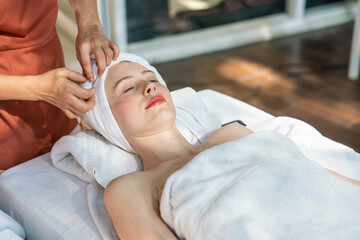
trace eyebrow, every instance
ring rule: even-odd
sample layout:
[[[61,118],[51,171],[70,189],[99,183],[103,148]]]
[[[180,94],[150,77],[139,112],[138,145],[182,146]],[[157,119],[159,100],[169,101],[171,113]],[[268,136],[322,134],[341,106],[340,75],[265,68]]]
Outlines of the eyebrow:
[[[124,80],[130,79],[134,77],[135,76],[126,76],[122,78],[117,81],[114,87],[114,89]],[[151,73],[156,74],[152,71],[147,69],[147,70],[142,71],[141,73],[142,75],[146,73]]]

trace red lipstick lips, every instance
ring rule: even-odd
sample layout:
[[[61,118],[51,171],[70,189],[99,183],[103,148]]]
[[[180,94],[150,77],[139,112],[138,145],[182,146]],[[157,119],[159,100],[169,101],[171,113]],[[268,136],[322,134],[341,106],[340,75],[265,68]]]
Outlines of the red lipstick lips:
[[[152,97],[149,101],[146,107],[144,108],[146,109],[150,108],[158,104],[160,104],[164,102],[166,102],[166,101],[164,97],[160,95],[159,95]]]

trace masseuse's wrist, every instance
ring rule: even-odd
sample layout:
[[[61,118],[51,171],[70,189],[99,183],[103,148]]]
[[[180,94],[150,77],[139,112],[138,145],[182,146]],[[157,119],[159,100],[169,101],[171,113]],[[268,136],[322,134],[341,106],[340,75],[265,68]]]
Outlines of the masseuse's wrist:
[[[80,20],[79,18],[77,21],[78,31],[87,31],[91,30],[95,27],[102,31],[102,26],[99,20],[95,18],[84,17]]]
[[[76,21],[78,29],[78,32],[91,31],[91,29],[96,28],[102,31],[103,31],[102,26],[99,19],[97,9],[97,5],[96,1],[92,0],[85,0],[87,1],[81,0],[74,0],[70,1],[76,17]]]
[[[101,23],[98,21],[85,21],[87,22],[79,23],[78,24],[78,35],[83,34],[95,34],[102,33],[103,35],[103,29]]]
[[[28,98],[28,100],[33,101],[45,100],[41,97],[42,88],[41,84],[43,79],[42,80],[43,76],[41,75],[36,75],[34,76],[27,76],[26,81],[26,87],[25,87]]]

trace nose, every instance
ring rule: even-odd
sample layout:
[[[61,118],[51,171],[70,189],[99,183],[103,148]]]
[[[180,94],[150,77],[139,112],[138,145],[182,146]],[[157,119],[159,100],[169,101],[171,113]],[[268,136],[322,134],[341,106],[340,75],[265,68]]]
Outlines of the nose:
[[[147,82],[144,90],[144,94],[147,95],[151,94],[152,92],[157,90],[156,87],[155,83],[153,82]]]

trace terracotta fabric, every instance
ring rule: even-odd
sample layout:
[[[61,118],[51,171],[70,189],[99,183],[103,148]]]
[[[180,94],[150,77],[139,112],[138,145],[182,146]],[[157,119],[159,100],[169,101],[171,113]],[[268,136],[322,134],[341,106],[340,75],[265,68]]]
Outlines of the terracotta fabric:
[[[13,75],[36,75],[41,74],[55,68],[64,67],[64,59],[62,50],[58,36],[56,32],[55,25],[58,9],[56,0],[1,0],[0,9],[0,74]],[[50,151],[52,146],[60,137],[69,133],[76,125],[78,121],[68,119],[62,111],[54,106],[42,101],[0,101],[0,169],[4,170],[33,158],[37,156]]]

